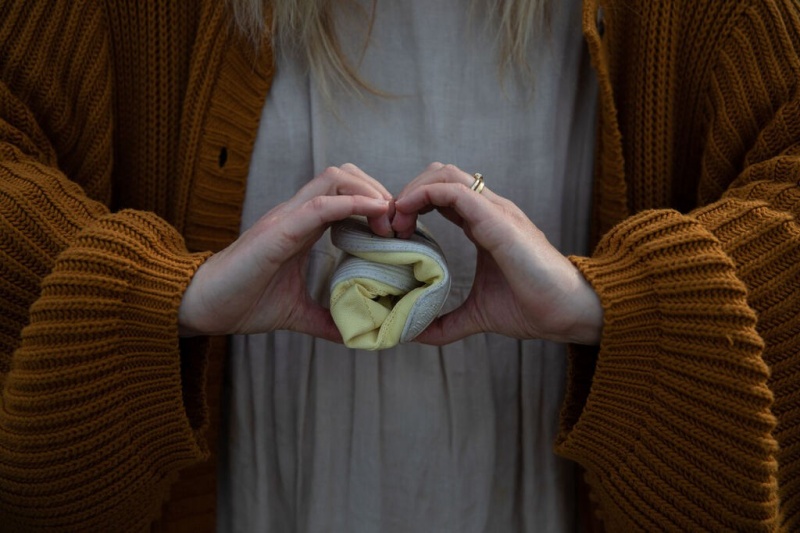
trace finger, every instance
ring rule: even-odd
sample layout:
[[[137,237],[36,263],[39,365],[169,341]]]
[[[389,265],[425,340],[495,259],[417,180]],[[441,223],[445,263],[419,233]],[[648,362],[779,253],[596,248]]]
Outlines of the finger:
[[[394,236],[394,231],[391,224],[395,212],[394,203],[393,199],[389,201],[388,208],[385,214],[383,214],[377,217],[368,217],[367,220],[369,226],[373,233],[385,237],[390,237]]]
[[[361,195],[376,198],[382,198],[389,201],[393,199],[391,195],[380,182],[371,177],[353,164],[348,163],[340,167],[329,167],[313,180],[301,189],[289,203],[297,205],[316,196],[331,195]],[[388,214],[369,219],[369,224],[373,232],[379,235],[390,236],[393,232]]]
[[[475,322],[470,319],[467,311],[467,307],[462,304],[460,307],[436,319],[421,333],[413,340],[416,342],[440,346],[451,343],[473,334],[480,333],[482,330]]]
[[[365,179],[360,176],[337,167],[329,167],[301,188],[287,203],[294,205],[298,205],[318,196],[357,195],[387,200],[393,198],[385,188],[373,179]]]
[[[482,194],[478,194],[464,184],[444,183],[434,183],[416,188],[410,191],[402,198],[398,198],[395,202],[396,213],[393,222],[393,229],[401,236],[405,236],[409,231],[413,232],[416,215],[432,206],[437,208],[453,210],[448,217],[451,221],[453,212],[473,229],[475,225],[496,216],[496,205]]]
[[[289,324],[287,329],[331,341],[339,343],[343,342],[342,336],[334,322],[329,310],[313,302],[304,307],[303,312],[297,315],[298,319]]]
[[[444,165],[440,163],[433,163],[421,174],[416,178],[402,191],[396,200],[401,200],[420,188],[437,183],[451,184],[456,187],[466,187],[471,190],[476,181],[476,175],[468,174],[454,165]],[[423,214],[438,206],[428,205],[420,207],[415,213],[402,213],[397,220],[393,219],[392,227],[399,236],[406,237],[413,233],[418,214]],[[447,212],[440,209],[441,213],[452,222],[463,227],[463,221],[453,211]],[[481,194],[491,201],[497,203],[501,198],[490,191],[484,186],[478,194]]]
[[[464,224],[464,221],[453,208],[445,207],[443,208],[437,208],[437,209],[441,215],[455,225],[463,228]]]
[[[394,214],[393,197],[389,191],[384,186],[384,185],[354,164],[350,163],[345,163],[340,168],[344,171],[353,175],[371,184],[377,189],[383,192],[385,198],[391,202],[387,215],[368,219],[368,223],[373,233],[386,237],[392,236],[394,233],[391,226],[391,220]]]
[[[440,175],[440,172],[450,167],[444,174],[448,175],[452,178],[456,175],[459,169],[453,165],[448,165],[438,162],[433,162],[427,166],[424,170],[407,184],[406,185],[397,196],[397,198],[401,198],[409,191],[422,184],[431,182],[435,176]]]
[[[390,192],[385,188],[383,184],[365,172],[357,166],[351,163],[345,163],[339,168],[343,171],[356,176],[372,184],[377,189],[382,191],[385,199],[389,200],[393,198]]]
[[[356,196],[343,195],[345,196],[318,196],[303,204],[296,212],[297,227],[299,231],[311,232],[318,228],[354,215],[364,216],[368,218],[375,218],[387,215],[391,203],[387,200],[354,195]]]
[[[396,202],[395,205],[395,212],[391,222],[392,229],[397,237],[404,238],[408,238],[414,233],[419,212],[418,211],[414,211],[407,213],[403,213],[396,209]]]
[[[267,222],[276,222],[280,229],[278,233],[280,237],[270,249],[267,255],[267,259],[280,265],[287,257],[296,253],[308,244],[308,240],[316,240],[324,229],[331,223],[355,215],[371,218],[386,216],[389,208],[389,201],[361,196],[318,196],[313,198],[294,209],[285,209],[279,217],[273,217]]]
[[[437,209],[447,219],[459,227],[463,227],[463,221],[452,209],[446,208],[440,208],[431,205],[423,208],[419,211],[412,214],[400,214],[395,224],[395,218],[398,212],[395,210],[394,215],[390,218],[392,231],[394,235],[400,238],[408,238],[414,234],[418,215],[422,215]]]
[[[414,233],[418,214],[423,214],[433,209],[432,208],[409,214],[400,214],[396,222],[394,217],[398,216],[397,212],[392,213],[391,222],[392,229],[397,237],[408,238]],[[397,198],[405,196],[409,191],[414,189],[422,181],[429,181],[431,176],[446,166],[439,162],[433,162],[427,166],[423,172],[417,176],[403,188]]]
[[[476,174],[470,174],[451,164],[433,163],[427,167],[425,171],[416,177],[405,187],[397,197],[398,199],[402,198],[415,189],[423,186],[435,183],[445,183],[462,184],[468,187],[472,187],[476,180]]]

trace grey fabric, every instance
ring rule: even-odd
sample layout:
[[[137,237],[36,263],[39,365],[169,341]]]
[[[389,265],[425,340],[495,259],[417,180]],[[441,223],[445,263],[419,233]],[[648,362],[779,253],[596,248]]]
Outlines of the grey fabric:
[[[364,287],[363,283],[358,282],[359,278],[381,282],[395,290],[396,300],[386,304],[397,317],[403,321],[402,330],[397,333],[396,341],[389,343],[375,343],[374,347],[391,348],[394,344],[413,341],[437,317],[447,298],[450,288],[450,277],[448,264],[437,242],[419,222],[413,235],[406,239],[380,237],[372,233],[365,219],[352,218],[334,223],[330,230],[331,242],[345,253],[335,271],[331,276],[330,289],[332,296],[330,302],[331,313],[340,329],[345,344],[355,348],[370,348],[363,344],[353,344],[342,329],[335,301],[339,283],[344,287]],[[398,253],[413,258],[413,263],[394,264],[390,257],[396,257]],[[414,302],[405,315],[395,310],[405,298]],[[437,265],[437,269],[426,267],[421,269],[429,279],[417,279],[417,268],[421,264]],[[360,256],[360,252],[380,253],[381,259],[377,261],[365,259]],[[379,328],[369,328],[374,333],[376,329],[385,329],[384,324],[391,319],[387,317]],[[368,314],[362,311],[354,315],[364,320]],[[386,340],[386,333],[375,337]],[[407,294],[416,290],[412,297]],[[439,274],[430,275],[438,269]],[[354,314],[350,314],[345,318],[352,318]]]
[[[230,358],[221,468],[219,531],[336,532],[451,532],[573,531],[576,527],[572,465],[556,457],[552,450],[565,383],[565,346],[539,341],[519,341],[495,335],[476,335],[440,348],[409,343],[383,352],[360,352],[300,334],[280,333],[235,337]],[[334,87],[332,108],[302,67],[291,55],[279,57],[277,74],[264,111],[252,161],[244,210],[243,230],[326,167],[352,161],[395,193],[434,160],[485,174],[488,188],[516,202],[564,253],[585,253],[592,161],[595,86],[581,34],[580,1],[552,2],[551,34],[538,36],[529,48],[534,77],[532,94],[513,74],[499,81],[495,41],[480,13],[469,14],[466,0],[410,0],[403,2],[379,1],[370,42],[358,70],[369,83],[393,96],[358,98]],[[475,250],[459,229],[434,213],[422,220],[441,245],[451,267],[452,289],[444,310],[453,309],[467,296],[474,273]],[[328,302],[328,284],[339,254],[325,237],[312,252],[308,275],[312,294],[321,302]],[[363,22],[356,11],[340,14],[340,36],[357,62],[364,37]]]

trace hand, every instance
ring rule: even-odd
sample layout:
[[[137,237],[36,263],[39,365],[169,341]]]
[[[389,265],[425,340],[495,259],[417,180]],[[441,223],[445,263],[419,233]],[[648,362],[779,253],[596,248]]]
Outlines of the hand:
[[[309,251],[331,222],[353,215],[366,216],[374,233],[386,236],[391,233],[389,218],[391,195],[381,184],[353,165],[347,164],[340,167],[330,167],[304,186],[294,197],[267,213],[228,247],[211,257],[198,269],[184,294],[179,311],[179,328],[182,335],[243,333],[256,333],[284,329],[297,331],[340,342],[341,337],[327,309],[313,301],[306,286],[305,271]]]
[[[487,186],[480,195],[470,188],[475,178],[453,166],[434,163],[405,187],[396,200],[392,226],[398,237],[408,237],[413,233],[417,215],[436,209],[450,221],[460,226],[477,248],[476,272],[471,292],[460,307],[434,321],[416,340],[420,342],[442,345],[479,332],[493,332],[521,339],[537,338],[585,344],[598,344],[602,327],[603,311],[596,293],[573,264],[548,242],[545,236],[514,203],[494,193]]]

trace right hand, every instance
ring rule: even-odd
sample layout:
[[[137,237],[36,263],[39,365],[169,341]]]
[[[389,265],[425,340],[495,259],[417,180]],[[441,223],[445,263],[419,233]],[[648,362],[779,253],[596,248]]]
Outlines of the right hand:
[[[520,339],[542,339],[583,344],[599,344],[603,324],[603,311],[598,295],[577,268],[548,241],[546,237],[517,205],[486,187],[481,194],[471,190],[474,177],[452,165],[434,163],[404,188],[396,200],[392,226],[399,238],[407,238],[413,233],[418,215],[436,209],[447,219],[460,227],[477,249],[476,271],[470,294],[459,307],[435,320],[416,340],[420,342],[438,345],[447,344],[476,333],[492,332]]]
[[[346,164],[340,167],[330,167],[303,187],[294,197],[267,213],[228,247],[211,257],[198,269],[184,294],[179,311],[179,329],[182,336],[241,333],[259,333],[283,329],[292,330],[335,341],[341,341],[341,337],[327,309],[313,301],[306,286],[305,269],[309,251],[331,223],[355,215],[366,216],[374,233],[385,236],[391,234],[390,213],[392,196],[381,184],[352,164]]]

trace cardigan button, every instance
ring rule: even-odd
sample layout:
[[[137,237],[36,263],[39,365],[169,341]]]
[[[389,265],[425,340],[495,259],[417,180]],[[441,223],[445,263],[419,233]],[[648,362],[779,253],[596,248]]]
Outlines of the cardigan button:
[[[228,152],[226,147],[221,147],[218,158],[218,165],[220,169],[225,167],[228,157]]]
[[[596,13],[596,28],[600,37],[603,37],[605,30],[605,10],[603,6],[599,6]]]

